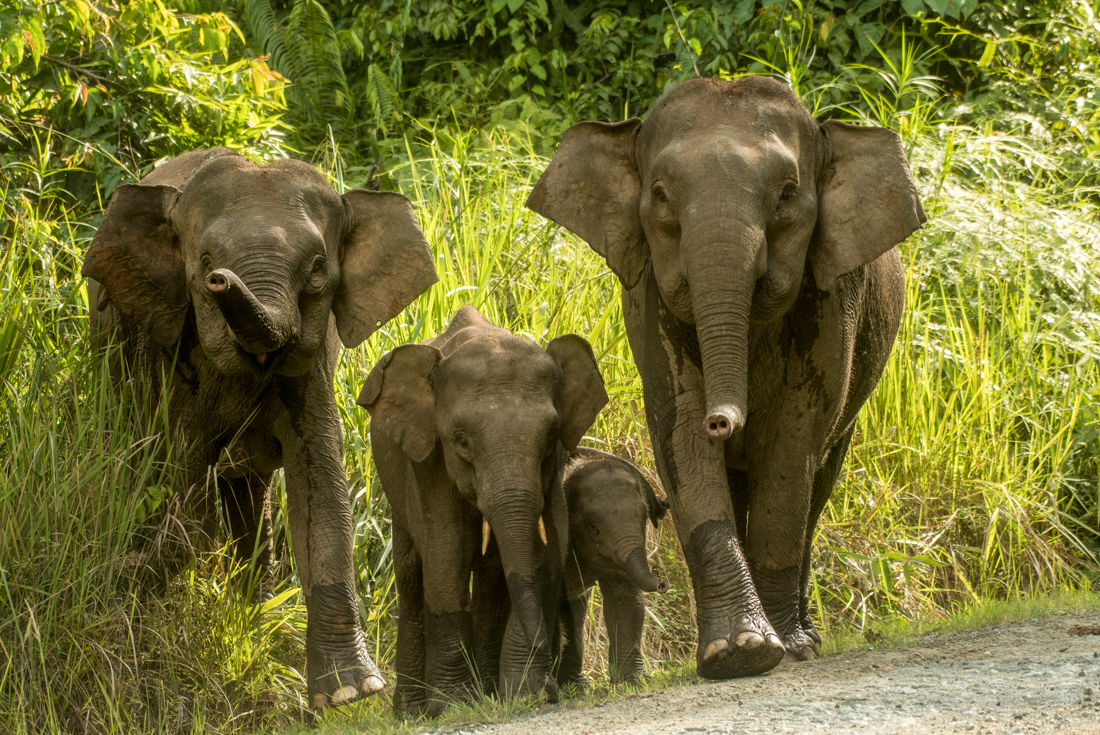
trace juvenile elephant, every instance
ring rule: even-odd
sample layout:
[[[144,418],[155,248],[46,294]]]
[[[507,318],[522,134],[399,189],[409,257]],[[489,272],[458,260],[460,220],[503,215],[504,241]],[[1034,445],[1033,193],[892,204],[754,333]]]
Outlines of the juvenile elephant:
[[[135,380],[168,398],[171,441],[183,463],[188,495],[208,548],[217,528],[216,496],[207,475],[225,451],[230,461],[216,479],[238,556],[247,559],[255,552],[263,569],[271,565],[270,487],[274,470],[285,466],[290,533],[307,609],[306,639],[308,700],[314,708],[378,692],[385,683],[367,652],[360,625],[352,562],[353,527],[342,459],[342,427],[332,388],[339,345],[356,346],[436,281],[430,252],[408,200],[399,194],[353,190],[340,197],[313,167],[295,160],[282,160],[262,168],[225,148],[189,152],[164,164],[136,185],[122,186],[115,192],[81,269],[90,280],[92,334],[100,340],[123,339],[123,355]]]
[[[665,593],[669,585],[654,578],[648,564],[646,550],[646,519],[655,527],[668,510],[667,502],[658,499],[644,476],[628,461],[594,449],[578,448],[571,456],[563,477],[569,520],[569,551],[566,560],[561,618],[565,641],[558,674],[559,685],[583,684],[584,628],[591,589],[597,582],[600,586],[603,612],[609,643],[609,668],[611,681],[638,683],[645,674],[641,652],[645,607],[642,591]]]
[[[532,341],[491,325],[475,308],[463,306],[444,333],[424,343],[401,346],[384,355],[368,376],[358,402],[370,412],[373,457],[393,515],[393,547],[399,610],[394,708],[401,713],[438,715],[447,702],[472,696],[474,663],[485,686],[510,694],[544,690],[554,700],[557,686],[548,673],[557,653],[557,616],[567,535],[566,505],[560,478],[568,450],[574,449],[608,399],[589,343],[575,335],[558,336],[544,350]]]
[[[604,257],[623,285],[624,322],[642,380],[650,437],[693,582],[698,626],[697,671],[710,679],[765,672],[785,658],[808,659],[819,653],[820,641],[808,615],[810,550],[816,524],[842,466],[858,411],[878,382],[895,338],[903,306],[904,278],[897,245],[926,221],[898,135],[886,129],[813,120],[787,86],[769,78],[749,77],[727,82],[699,78],[678,85],[657,102],[646,119],[610,124],[586,122],[572,126],[528,199],[527,206],[578,234]]]

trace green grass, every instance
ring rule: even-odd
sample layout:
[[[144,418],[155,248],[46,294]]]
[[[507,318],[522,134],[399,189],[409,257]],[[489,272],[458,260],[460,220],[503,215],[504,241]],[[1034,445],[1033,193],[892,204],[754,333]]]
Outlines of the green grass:
[[[901,641],[917,633],[983,625],[995,615],[1032,616],[1030,610],[1092,605],[1098,518],[1097,423],[1100,348],[1096,209],[1050,176],[1024,176],[1030,167],[1057,168],[1065,152],[1024,130],[972,129],[953,122],[925,95],[899,95],[877,111],[891,125],[904,116],[908,149],[931,222],[902,248],[908,272],[907,312],[882,384],[862,413],[846,468],[820,526],[816,547],[814,597],[830,651],[866,644],[865,634]],[[165,412],[110,376],[86,340],[87,296],[77,273],[90,235],[89,217],[60,191],[65,175],[42,158],[6,166],[0,174],[5,240],[0,240],[0,657],[0,732],[248,732],[291,727],[301,717],[304,613],[291,560],[283,553],[278,561],[279,597],[264,608],[246,604],[249,579],[216,555],[191,563],[181,574],[162,579],[154,551],[180,521],[179,474],[170,457],[154,461],[163,438]],[[337,377],[356,527],[355,556],[364,625],[376,660],[387,671],[393,656],[395,602],[387,511],[370,462],[367,414],[354,405],[363,377],[384,350],[441,332],[457,307],[470,302],[493,321],[542,343],[570,331],[592,342],[612,399],[585,442],[631,458],[656,482],[637,375],[622,324],[618,283],[588,246],[522,207],[532,181],[546,164],[525,137],[491,131],[455,135],[420,129],[386,179],[411,197],[434,254],[441,282],[359,349],[344,352]],[[645,649],[656,687],[680,685],[692,677],[695,636],[690,580],[669,522],[654,538],[654,566],[674,587],[668,595],[652,597]],[[384,696],[321,717],[325,730],[420,731],[429,725],[394,721]],[[606,638],[595,606],[589,620],[587,673],[595,685],[577,704],[631,693],[606,683]],[[539,703],[485,701],[452,710],[431,727],[508,718]],[[324,167],[339,187],[358,172],[335,164],[340,152],[329,146]],[[285,552],[285,504],[281,498],[276,521],[278,548]]]

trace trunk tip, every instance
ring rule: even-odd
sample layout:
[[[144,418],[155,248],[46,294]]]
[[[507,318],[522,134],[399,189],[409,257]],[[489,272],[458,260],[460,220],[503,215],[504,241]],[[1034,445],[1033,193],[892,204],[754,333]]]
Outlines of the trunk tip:
[[[656,590],[660,594],[664,594],[670,589],[670,585],[665,581],[661,580],[658,584]]]
[[[206,285],[209,292],[213,294],[222,294],[229,290],[231,282],[226,273],[223,269],[217,269],[209,273],[206,277]]]
[[[742,411],[736,407],[727,405],[717,407],[710,412],[706,420],[706,433],[712,439],[725,440],[743,428],[745,420]]]

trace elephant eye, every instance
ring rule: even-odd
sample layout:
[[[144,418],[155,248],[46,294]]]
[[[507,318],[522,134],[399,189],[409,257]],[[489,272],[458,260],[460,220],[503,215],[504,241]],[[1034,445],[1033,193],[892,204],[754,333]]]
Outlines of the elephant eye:
[[[653,198],[658,202],[662,204],[667,204],[668,200],[664,187],[658,185],[653,188]]]
[[[461,433],[457,433],[454,437],[454,443],[456,447],[462,455],[467,456],[470,454],[471,446],[467,437]]]
[[[797,189],[793,184],[789,184],[781,191],[780,199],[785,202],[790,200],[796,193]]]
[[[598,538],[599,534],[599,529],[597,525],[594,521],[589,520],[586,524],[587,529],[592,536]]]
[[[311,273],[316,274],[320,273],[325,267],[325,258],[322,256],[318,256],[313,259],[311,269]]]

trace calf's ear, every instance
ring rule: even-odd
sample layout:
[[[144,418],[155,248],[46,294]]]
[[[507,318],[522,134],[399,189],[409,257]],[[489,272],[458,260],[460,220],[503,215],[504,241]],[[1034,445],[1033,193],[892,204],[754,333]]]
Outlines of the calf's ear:
[[[669,500],[658,498],[650,484],[639,471],[639,478],[645,498],[648,511],[648,516],[656,530],[659,520],[667,514],[669,507]]]
[[[341,277],[332,306],[341,340],[346,347],[356,347],[382,325],[394,317],[438,280],[429,248],[408,198],[398,193],[356,189],[342,196],[348,220],[341,252]]]
[[[566,449],[573,451],[595,420],[599,412],[608,403],[608,396],[592,350],[588,342],[579,336],[570,334],[556,338],[547,345],[546,351],[557,363],[561,369],[562,375],[558,393],[560,425],[559,437]]]
[[[580,122],[567,130],[552,160],[537,182],[526,202],[528,208],[574,232],[605,258],[608,265],[627,289],[636,285],[649,258],[649,251],[639,215],[641,184],[634,156],[634,141],[641,119],[632,118],[619,123]]]
[[[828,121],[819,126],[824,137],[827,158],[818,183],[818,218],[813,241],[808,255],[818,287],[828,292],[840,276],[875,259],[901,242],[922,225],[926,219],[899,136],[886,128],[857,126],[835,121]]]
[[[398,347],[386,353],[373,368],[364,383],[356,404],[365,408],[371,416],[371,431],[378,430],[400,445],[405,453],[414,461],[424,461],[435,447],[437,439],[435,424],[435,398],[432,375],[441,358],[440,350],[428,345],[410,344]]]
[[[183,258],[170,214],[180,193],[174,186],[122,185],[116,190],[86,255],[80,272],[104,285],[107,300],[122,314],[138,324],[149,333],[156,343],[166,348],[174,346],[180,338],[189,305]]]

